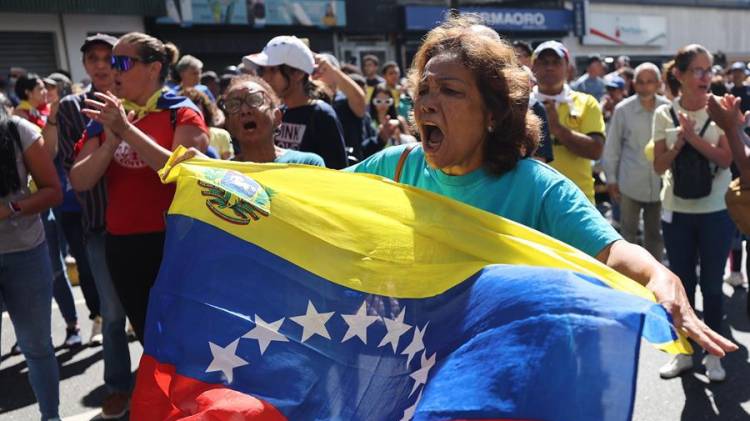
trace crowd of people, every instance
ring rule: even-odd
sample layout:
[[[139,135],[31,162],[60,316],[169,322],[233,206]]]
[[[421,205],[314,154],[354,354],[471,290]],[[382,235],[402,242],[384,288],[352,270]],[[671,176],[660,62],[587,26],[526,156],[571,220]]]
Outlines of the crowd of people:
[[[0,98],[0,306],[9,312],[43,419],[58,419],[58,369],[50,333],[51,299],[55,298],[66,324],[65,347],[83,344],[65,262],[68,254],[76,261],[82,290],[93,326],[88,343],[103,346],[104,380],[109,393],[102,405],[103,419],[119,418],[127,412],[132,384],[126,327],[129,319],[136,339],[143,342],[149,291],[159,272],[165,236],[164,216],[174,195],[174,186],[161,184],[156,173],[180,144],[190,149],[181,159],[203,156],[223,160],[304,164],[378,175],[429,190],[527,225],[567,243],[647,286],[672,314],[677,325],[707,352],[704,362],[710,381],[725,380],[721,357],[737,347],[722,336],[724,267],[729,257],[731,270],[726,281],[738,289],[745,283],[741,268],[743,240],[726,211],[723,197],[732,178],[732,161],[738,162],[735,178],[746,165],[739,110],[750,110],[748,67],[738,62],[725,69],[714,66],[712,54],[700,45],[685,46],[668,63],[631,65],[628,56],[609,61],[598,56],[589,56],[584,74],[579,77],[567,47],[554,40],[533,47],[519,40],[511,44],[473,17],[453,17],[428,33],[404,78],[399,64],[364,55],[361,69],[326,52],[314,53],[303,38],[280,36],[220,72],[205,71],[201,60],[145,33],[130,33],[118,38],[100,33],[87,38],[81,48],[88,81],[74,84],[63,71],[44,77],[14,67],[10,84]],[[692,368],[692,357],[679,355],[659,371],[665,379]],[[703,322],[693,312],[698,284],[703,298]],[[710,93],[731,95],[718,102]]]

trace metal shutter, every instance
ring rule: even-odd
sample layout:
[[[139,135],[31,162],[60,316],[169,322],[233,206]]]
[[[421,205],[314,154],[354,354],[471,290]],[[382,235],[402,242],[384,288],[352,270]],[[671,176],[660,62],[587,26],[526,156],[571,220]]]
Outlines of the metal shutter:
[[[55,45],[55,37],[53,32],[0,32],[0,71],[4,76],[8,74],[10,67],[22,67],[33,73],[37,73],[43,76],[47,75],[59,68],[57,61]]]

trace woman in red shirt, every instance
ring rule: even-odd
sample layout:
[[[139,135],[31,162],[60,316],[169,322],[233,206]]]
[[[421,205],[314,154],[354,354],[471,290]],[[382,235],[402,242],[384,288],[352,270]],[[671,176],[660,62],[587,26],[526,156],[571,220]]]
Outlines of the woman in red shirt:
[[[106,175],[108,206],[106,213],[106,259],[118,295],[140,341],[144,342],[144,330],[149,291],[155,280],[161,263],[165,233],[165,215],[174,194],[174,186],[161,184],[156,171],[166,162],[141,146],[143,139],[152,139],[163,147],[171,150],[180,145],[206,150],[208,143],[208,130],[197,107],[187,99],[166,93],[164,83],[169,67],[175,60],[175,51],[156,38],[142,33],[130,33],[123,36],[113,48],[112,64],[115,71],[115,93],[128,113],[129,123],[118,126],[102,125],[97,111],[89,110],[85,113],[93,120],[79,143],[79,153],[70,174],[71,183],[76,190],[83,191],[92,188],[101,177]],[[96,93],[101,99],[107,95]]]

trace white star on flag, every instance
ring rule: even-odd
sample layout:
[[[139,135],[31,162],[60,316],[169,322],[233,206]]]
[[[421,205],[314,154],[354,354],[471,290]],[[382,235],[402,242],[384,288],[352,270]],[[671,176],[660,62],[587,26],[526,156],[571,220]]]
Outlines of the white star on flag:
[[[258,341],[261,355],[263,354],[272,341],[288,342],[288,338],[277,332],[285,319],[282,318],[272,323],[265,322],[261,317],[255,314],[255,327],[246,333],[242,338],[254,339]]]
[[[405,315],[405,306],[395,319],[383,318],[387,330],[386,334],[378,346],[381,347],[389,343],[391,344],[394,353],[396,353],[400,337],[409,330],[413,326],[403,323]]]
[[[411,342],[401,353],[401,355],[408,355],[408,357],[406,365],[408,366],[412,358],[419,352],[425,349],[423,338],[427,328],[428,322],[421,331],[416,325],[413,335],[413,338]]]
[[[231,383],[233,378],[233,369],[246,365],[249,363],[236,355],[236,350],[240,339],[238,338],[224,348],[209,341],[209,345],[213,358],[209,366],[205,371],[207,373],[218,371],[222,371],[227,380],[228,383]]]
[[[422,391],[420,391],[415,403],[411,406],[404,410],[404,412],[401,421],[410,421],[413,417],[416,411],[416,409],[422,397]]]
[[[359,309],[356,314],[346,315],[341,313],[341,316],[347,324],[348,328],[341,342],[344,342],[356,336],[366,345],[367,343],[367,328],[379,318],[379,316],[367,315],[366,301],[362,305]]]
[[[310,300],[308,300],[307,310],[305,315],[290,317],[291,320],[303,327],[302,342],[304,342],[311,337],[316,334],[330,340],[331,338],[329,333],[325,325],[335,312],[319,313]]]
[[[421,385],[427,384],[426,383],[430,369],[435,365],[436,358],[436,354],[434,353],[428,358],[426,358],[426,352],[424,352],[421,357],[421,368],[413,373],[410,374],[410,377],[414,379],[415,383],[409,395],[410,397],[416,389]]]

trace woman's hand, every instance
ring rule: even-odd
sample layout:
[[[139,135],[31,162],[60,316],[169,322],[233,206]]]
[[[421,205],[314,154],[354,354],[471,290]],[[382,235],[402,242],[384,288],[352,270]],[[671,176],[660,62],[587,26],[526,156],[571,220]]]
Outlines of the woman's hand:
[[[646,287],[653,292],[658,302],[671,314],[675,327],[692,339],[701,347],[711,354],[722,357],[728,352],[737,350],[738,346],[710,328],[696,315],[690,304],[684,288],[678,277],[662,266],[662,270],[657,270],[650,279]]]
[[[90,118],[100,123],[117,137],[122,138],[124,133],[129,129],[134,113],[128,116],[119,99],[108,91],[105,93],[97,92],[94,94],[101,102],[89,99],[84,100],[87,107],[81,111]]]
[[[693,120],[685,114],[680,112],[678,113],[678,117],[680,124],[680,131],[678,135],[678,143],[681,138],[691,144],[699,140],[699,136],[695,132],[695,121]]]
[[[741,99],[729,94],[718,99],[711,94],[708,99],[708,113],[711,118],[723,131],[728,132],[735,130],[745,124],[744,116],[740,109]]]

